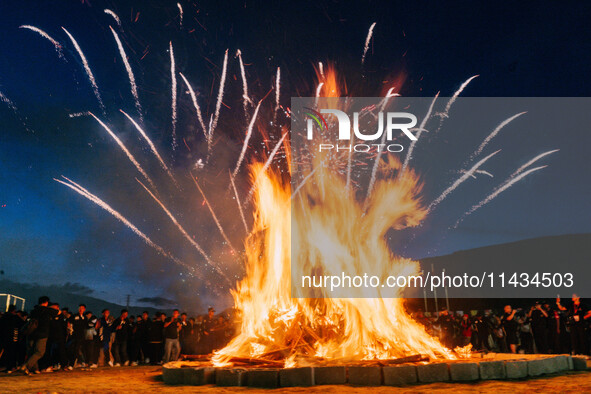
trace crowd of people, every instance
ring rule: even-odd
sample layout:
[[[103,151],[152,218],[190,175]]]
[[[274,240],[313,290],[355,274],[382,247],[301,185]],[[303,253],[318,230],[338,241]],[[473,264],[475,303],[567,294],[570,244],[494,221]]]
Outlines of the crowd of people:
[[[26,374],[78,368],[96,368],[100,365],[115,367],[143,364],[160,364],[178,359],[180,355],[208,354],[225,346],[234,334],[235,322],[231,322],[228,316],[216,316],[214,309],[210,307],[207,315],[194,318],[175,309],[170,316],[158,311],[151,317],[147,311],[138,316],[131,316],[125,308],[116,316],[108,309],[103,309],[98,317],[80,303],[76,312],[71,312],[43,295],[29,315],[11,305],[6,313],[0,315],[0,369],[9,373],[19,370]],[[505,305],[503,313],[496,313],[490,310],[468,314],[453,313],[444,308],[435,316],[418,310],[413,317],[423,325],[430,334],[439,338],[443,344],[450,348],[462,347],[471,344],[473,350],[518,353],[589,354],[591,331],[591,311],[582,304],[578,296],[573,295],[571,304],[563,306],[559,297],[553,305],[545,301],[537,302],[527,310]]]
[[[228,317],[216,316],[214,309],[210,307],[207,315],[194,318],[175,309],[169,317],[160,311],[151,316],[146,310],[140,316],[131,316],[125,308],[116,315],[104,308],[98,316],[88,310],[84,304],[79,305],[77,311],[73,312],[44,296],[39,298],[38,303],[29,314],[11,305],[6,313],[0,315],[0,371],[12,372],[21,371],[26,374],[83,368],[96,368],[100,365],[115,367],[143,364],[160,364],[178,359],[179,355],[209,354],[214,350],[224,347],[232,336],[234,324],[230,322]]]
[[[580,298],[575,294],[572,298],[572,302],[565,306],[558,297],[552,306],[549,302],[539,301],[528,309],[514,308],[510,305],[506,305],[502,313],[496,313],[492,310],[476,311],[470,314],[453,314],[444,307],[437,316],[428,315],[419,310],[414,315],[415,319],[424,325],[429,333],[440,338],[441,342],[449,348],[462,347],[471,344],[474,351],[492,351],[504,353],[517,353],[568,354],[589,355],[591,340],[591,311],[581,303]]]

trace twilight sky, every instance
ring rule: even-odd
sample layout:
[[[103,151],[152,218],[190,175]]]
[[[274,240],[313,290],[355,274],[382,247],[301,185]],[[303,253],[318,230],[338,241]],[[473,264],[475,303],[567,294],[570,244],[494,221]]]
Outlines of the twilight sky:
[[[124,304],[127,293],[134,299],[160,296],[177,300],[182,306],[199,312],[208,305],[228,306],[228,297],[214,294],[211,289],[220,285],[203,267],[203,260],[133,178],[141,177],[101,127],[89,116],[70,118],[68,114],[91,111],[108,123],[155,180],[162,198],[186,228],[214,259],[224,262],[229,276],[240,275],[239,263],[229,252],[199,195],[189,179],[189,171],[204,154],[202,133],[196,124],[191,101],[178,74],[178,133],[180,145],[174,154],[171,148],[171,86],[169,42],[173,42],[176,66],[192,83],[207,119],[214,110],[224,51],[229,48],[228,77],[212,168],[201,171],[202,185],[234,244],[239,246],[244,232],[227,191],[227,172],[235,165],[245,128],[242,109],[240,71],[234,53],[242,50],[252,98],[260,100],[273,86],[276,67],[281,66],[283,106],[289,106],[289,97],[314,95],[314,66],[318,61],[333,62],[357,96],[376,96],[401,73],[407,78],[400,92],[406,96],[450,96],[468,76],[479,74],[462,96],[568,97],[591,96],[591,31],[587,28],[591,5],[584,2],[427,2],[389,1],[251,2],[181,1],[184,12],[182,28],[176,1],[81,1],[69,0],[59,2],[25,1],[0,3],[0,92],[15,104],[17,112],[0,101],[0,268],[5,279],[52,284],[79,282],[96,290],[93,295]],[[446,230],[463,212],[504,179],[480,177],[444,203],[418,236],[403,240],[403,252],[415,258],[538,236],[590,232],[588,155],[589,131],[582,128],[538,134],[515,127],[506,129],[494,142],[504,155],[490,167],[495,173],[507,174],[533,156],[550,149],[562,149],[543,163],[550,167],[529,178],[465,220],[456,230]],[[416,164],[427,185],[426,192],[433,197],[457,177],[457,172],[438,173],[441,156],[457,163],[474,150],[474,140],[444,136],[417,153]],[[53,180],[62,174],[77,181],[113,206],[150,237],[213,281],[209,285],[155,252],[129,230],[98,207]],[[146,129],[180,181],[180,190],[172,186],[119,108],[137,117],[129,82],[109,25],[119,33],[136,78]],[[102,114],[79,57],[61,26],[71,31],[87,57],[107,110]],[[62,44],[64,57],[59,58],[52,44],[32,31],[17,28],[24,24],[40,27]],[[365,77],[361,77],[360,59],[368,27],[377,22],[366,60]],[[122,19],[120,28],[104,9],[112,9]],[[250,151],[257,153],[262,142],[261,136],[254,138]],[[249,190],[244,176],[237,187],[243,195]],[[489,128],[477,132],[483,139]]]

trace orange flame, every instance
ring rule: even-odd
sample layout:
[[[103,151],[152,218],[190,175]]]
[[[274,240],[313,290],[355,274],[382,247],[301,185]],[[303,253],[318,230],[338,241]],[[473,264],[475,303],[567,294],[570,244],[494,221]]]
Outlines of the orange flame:
[[[339,275],[343,272],[352,275],[367,272],[376,273],[383,282],[390,275],[417,275],[420,270],[418,263],[392,254],[385,240],[385,234],[390,228],[399,229],[418,225],[427,213],[418,196],[421,188],[416,174],[410,170],[392,177],[400,168],[399,161],[391,159],[381,164],[381,174],[368,201],[360,204],[353,189],[347,189],[344,181],[319,164],[307,183],[301,187],[292,202],[290,185],[278,175],[269,171],[262,173],[262,164],[253,164],[251,172],[256,189],[253,231],[246,241],[246,275],[232,293],[236,307],[242,318],[240,333],[224,348],[214,354],[214,365],[230,365],[233,357],[282,360],[287,368],[320,360],[343,361],[395,358],[421,354],[434,358],[455,358],[454,354],[433,337],[405,311],[400,288],[377,289],[378,297],[368,298],[365,288],[351,288],[350,298],[319,298],[326,295],[318,288],[318,298],[292,298],[291,275]],[[333,69],[329,68],[324,78],[328,97],[339,97],[338,82]]]

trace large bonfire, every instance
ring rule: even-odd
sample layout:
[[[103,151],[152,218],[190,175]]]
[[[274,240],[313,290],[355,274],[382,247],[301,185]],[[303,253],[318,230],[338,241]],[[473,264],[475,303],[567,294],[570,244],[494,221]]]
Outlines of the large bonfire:
[[[250,167],[255,189],[254,226],[246,242],[246,274],[233,293],[235,305],[241,316],[240,334],[213,356],[215,365],[228,365],[237,360],[253,358],[290,367],[322,361],[339,362],[399,358],[419,354],[435,358],[455,358],[454,354],[426,332],[423,326],[414,321],[405,309],[400,288],[378,291],[378,297],[367,298],[363,288],[351,289],[350,298],[292,298],[291,275],[339,275],[343,272],[355,275],[366,272],[379,273],[384,281],[388,275],[414,275],[419,273],[419,263],[393,255],[384,239],[390,227],[396,230],[418,225],[428,212],[419,199],[420,186],[417,175],[408,169],[403,172],[397,159],[383,160],[379,177],[367,201],[359,201],[354,189],[346,187],[345,181],[321,164],[321,158],[314,158],[314,169],[308,168],[307,180],[293,196],[290,182],[280,172],[266,171],[259,163]],[[329,71],[324,79],[326,96],[338,97],[339,93],[334,72]]]

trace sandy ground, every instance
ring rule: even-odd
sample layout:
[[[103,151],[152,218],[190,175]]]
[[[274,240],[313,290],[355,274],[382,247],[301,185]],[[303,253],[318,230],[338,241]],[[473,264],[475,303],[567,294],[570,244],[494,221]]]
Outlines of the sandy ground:
[[[269,390],[242,388],[221,388],[213,386],[189,387],[165,385],[162,380],[160,367],[141,366],[143,367],[101,368],[94,370],[79,370],[27,376],[20,374],[0,374],[0,393],[31,393],[110,392],[136,392],[149,393],[160,392],[169,393],[190,392],[219,393],[240,392],[257,393],[282,392],[305,393],[313,392],[318,393],[411,393],[453,391],[457,393],[470,392],[518,393],[523,392],[591,392],[591,372],[571,372],[566,374],[534,379],[507,381],[490,381],[474,383],[439,383],[401,387],[389,387],[367,388],[347,386],[321,386],[309,388],[300,388]]]

